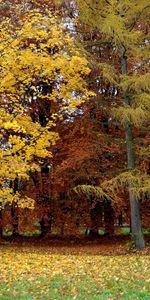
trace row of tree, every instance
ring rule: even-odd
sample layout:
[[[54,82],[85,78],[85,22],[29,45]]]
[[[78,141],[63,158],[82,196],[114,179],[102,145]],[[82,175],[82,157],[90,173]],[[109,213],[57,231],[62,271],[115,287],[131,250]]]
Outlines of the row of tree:
[[[12,0],[0,5],[1,11],[1,76],[0,93],[1,97],[0,120],[0,151],[1,161],[0,180],[1,188],[0,193],[2,212],[2,226],[7,232],[22,231],[23,226],[28,225],[27,232],[35,224],[35,230],[50,228],[59,228],[61,232],[76,233],[80,230],[88,228],[92,234],[97,234],[100,227],[105,227],[105,233],[113,234],[116,223],[122,224],[122,217],[126,223],[130,223],[133,240],[137,248],[145,247],[140,214],[140,206],[142,210],[143,223],[148,227],[149,217],[149,191],[150,187],[149,174],[149,130],[150,100],[149,91],[150,87],[149,60],[149,6],[146,1],[111,0],[61,1],[16,1]],[[28,222],[29,217],[32,222]]]

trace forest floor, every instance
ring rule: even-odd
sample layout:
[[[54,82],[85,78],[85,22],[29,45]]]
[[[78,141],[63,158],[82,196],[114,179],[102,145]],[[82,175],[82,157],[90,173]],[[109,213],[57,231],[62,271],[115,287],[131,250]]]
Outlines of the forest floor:
[[[147,245],[144,250],[138,251],[131,247],[131,243],[128,236],[117,236],[112,238],[102,237],[95,239],[87,237],[83,238],[66,238],[62,239],[55,237],[47,239],[45,238],[2,238],[0,241],[0,300],[69,300],[73,299],[86,300],[91,300],[95,299],[100,300],[132,300],[137,299],[150,300],[150,237],[147,237]]]
[[[146,236],[145,235],[146,245],[145,249],[141,251],[136,250],[133,246],[130,235],[118,235],[110,237],[106,236],[100,236],[97,238],[82,235],[74,237],[65,237],[63,238],[58,236],[42,237],[25,237],[21,236],[0,238],[0,247],[5,246],[11,247],[12,246],[21,248],[28,247],[32,248],[45,249],[51,253],[68,254],[72,254],[95,255],[125,255],[134,253],[138,253],[141,255],[150,255],[150,234]]]

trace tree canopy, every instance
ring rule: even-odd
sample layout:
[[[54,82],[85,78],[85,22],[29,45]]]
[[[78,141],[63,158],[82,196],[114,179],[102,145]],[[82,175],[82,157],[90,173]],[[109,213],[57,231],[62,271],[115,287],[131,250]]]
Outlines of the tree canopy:
[[[149,206],[150,181],[149,150],[150,83],[149,60],[149,18],[150,6],[147,1],[111,0],[95,1],[91,0],[61,1],[25,1],[24,5],[19,1],[12,1],[7,2],[9,10],[2,4],[0,59],[1,69],[0,94],[1,98],[0,117],[0,155],[1,159],[0,178],[1,188],[0,193],[1,205],[4,210],[10,206],[19,215],[18,208],[32,208],[32,218],[50,227],[59,228],[63,235],[65,230],[71,233],[79,231],[79,228],[89,229],[91,233],[98,234],[99,228],[104,227],[107,234],[113,234],[117,218],[123,215],[124,221],[129,224],[131,219],[131,230],[133,239],[137,249],[145,246],[141,222],[146,223]]]

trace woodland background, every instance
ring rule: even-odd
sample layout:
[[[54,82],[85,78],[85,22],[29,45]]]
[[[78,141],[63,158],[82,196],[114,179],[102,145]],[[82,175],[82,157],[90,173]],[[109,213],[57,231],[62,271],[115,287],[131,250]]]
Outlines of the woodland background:
[[[49,1],[45,0],[33,1],[29,0],[23,1],[0,1],[1,19],[1,43],[0,47],[1,77],[0,93],[1,97],[0,112],[0,185],[1,216],[0,224],[2,236],[45,236],[47,239],[52,236],[80,236],[86,234],[97,237],[103,234],[112,237],[115,233],[119,232],[118,228],[124,226],[132,235],[137,248],[145,247],[141,226],[149,234],[150,226],[150,179],[149,149],[150,139],[149,131],[150,101],[149,91],[150,87],[149,60],[149,6],[147,1],[93,1]],[[134,156],[134,163],[130,164],[130,154]],[[127,133],[131,128],[132,134],[129,141]],[[137,207],[131,208],[133,203]]]

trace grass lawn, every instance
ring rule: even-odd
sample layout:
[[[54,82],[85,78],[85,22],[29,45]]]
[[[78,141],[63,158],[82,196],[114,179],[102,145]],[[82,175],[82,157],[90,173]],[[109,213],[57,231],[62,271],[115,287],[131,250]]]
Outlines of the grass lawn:
[[[37,300],[66,299],[88,300],[98,299],[102,300],[113,299],[120,300],[127,299],[137,299],[150,300],[150,256],[146,255],[142,256],[138,254],[114,256],[94,255],[88,255],[84,253],[74,254],[64,254],[54,253],[51,247],[28,247],[30,246],[20,247],[10,245],[1,245],[0,252],[0,300]]]

